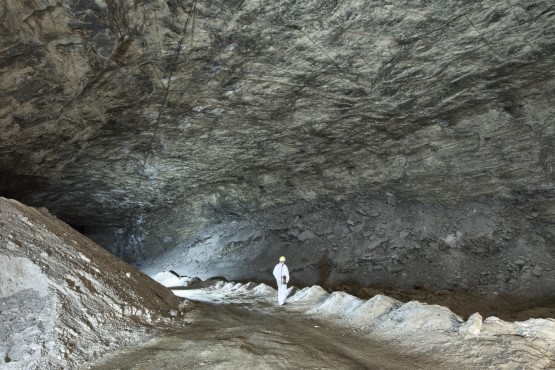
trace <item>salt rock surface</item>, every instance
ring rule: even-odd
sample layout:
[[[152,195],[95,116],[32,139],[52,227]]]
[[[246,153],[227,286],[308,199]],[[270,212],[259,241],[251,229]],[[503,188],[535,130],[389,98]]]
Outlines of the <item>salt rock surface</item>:
[[[152,276],[153,279],[166,287],[188,287],[192,283],[199,280],[198,278],[189,277],[185,276],[179,277],[168,271],[164,271],[159,273]]]
[[[346,316],[351,314],[351,313],[362,305],[364,301],[358,298],[343,292],[333,292],[321,303],[316,306],[312,309],[307,312],[309,314],[325,314],[341,316]]]
[[[352,313],[347,319],[349,323],[362,325],[371,323],[381,316],[401,306],[401,302],[393,298],[379,294],[365,302],[355,310]]]
[[[315,284],[315,286],[304,288],[299,291],[287,300],[290,302],[315,302],[323,300],[329,296],[329,293],[319,286]]]
[[[211,288],[214,290],[218,290],[223,289],[223,287],[227,284],[223,281],[217,281]]]
[[[222,287],[218,289],[229,291],[228,292],[234,291],[242,287],[244,285],[240,283],[230,282],[226,282]]]
[[[46,210],[27,207],[17,201],[0,198],[0,369],[74,369],[83,363],[119,346],[143,340],[148,336],[147,328],[164,321],[163,316],[169,317],[171,310],[179,311],[180,300],[164,287],[94,243],[51,215]]]
[[[26,258],[0,254],[0,297],[7,297],[24,290],[31,290],[40,296],[45,296],[49,294],[47,276],[43,274],[40,268],[30,260]]]
[[[474,336],[474,337],[479,335],[482,329],[483,323],[482,317],[479,313],[475,313],[470,316],[468,320],[461,325],[458,331],[462,336],[466,338]]]
[[[239,292],[246,293],[250,292],[254,289],[256,288],[257,284],[252,282],[249,282],[245,284],[238,289],[237,289]]]
[[[485,336],[514,335],[529,338],[544,340],[550,342],[551,346],[555,349],[555,319],[531,319],[520,322],[509,322],[502,320],[494,316],[484,319],[481,333]]]
[[[276,294],[276,289],[274,289],[266,284],[262,283],[252,289],[252,293],[255,295],[260,295],[264,296],[272,294]]]
[[[505,321],[495,316],[490,316],[483,321],[482,332],[484,335],[495,336],[509,334],[516,334],[516,327],[514,323]]]
[[[452,312],[448,308],[436,305],[430,305],[415,301],[411,301],[392,311],[380,317],[374,324],[374,330],[381,332],[390,334],[395,333],[398,335],[401,333],[416,333],[420,334],[427,331],[432,331],[451,332],[457,330],[463,321],[460,317]]]
[[[515,323],[517,334],[525,337],[536,338],[540,338],[551,342],[551,346],[555,348],[555,319],[531,319],[524,321]]]

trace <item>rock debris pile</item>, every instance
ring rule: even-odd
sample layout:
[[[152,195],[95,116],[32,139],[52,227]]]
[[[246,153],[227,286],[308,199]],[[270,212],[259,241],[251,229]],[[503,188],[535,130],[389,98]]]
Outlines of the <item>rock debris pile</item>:
[[[115,257],[48,213],[47,209],[33,209],[13,200],[0,198],[0,368],[5,369],[73,369],[85,360],[95,358],[114,348],[145,339],[155,325],[163,325],[169,322],[171,315],[181,315],[188,306],[167,289],[136,269]]]

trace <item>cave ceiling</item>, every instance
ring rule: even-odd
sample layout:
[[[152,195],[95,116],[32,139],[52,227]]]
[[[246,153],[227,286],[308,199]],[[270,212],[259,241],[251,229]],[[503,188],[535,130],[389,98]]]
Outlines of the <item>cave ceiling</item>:
[[[555,6],[552,1],[484,1],[240,0],[199,1],[0,0],[0,195],[16,198],[35,206],[44,206],[73,225],[123,225],[130,219],[176,207],[198,211],[210,206],[229,213],[321,199],[337,199],[353,194],[389,194],[425,202],[452,202],[479,197],[505,199],[547,221],[555,218]]]

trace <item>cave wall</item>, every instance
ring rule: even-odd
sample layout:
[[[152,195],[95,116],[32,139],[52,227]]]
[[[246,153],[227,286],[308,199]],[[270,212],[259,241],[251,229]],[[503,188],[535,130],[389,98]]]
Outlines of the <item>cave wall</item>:
[[[432,1],[288,0],[274,1],[120,0],[0,0],[0,194],[37,206],[43,206],[125,260],[149,268],[168,266],[181,267],[188,273],[244,278],[233,267],[240,261],[251,275],[264,279],[268,263],[285,248],[304,284],[324,279],[333,284],[349,279],[384,284],[421,284],[546,292],[551,281],[552,226],[555,219],[555,8],[552,1]],[[292,223],[298,216],[310,220],[309,214],[316,218],[308,225]],[[212,262],[222,253],[228,262]],[[353,216],[342,215],[345,206]],[[313,260],[323,261],[320,270]],[[374,217],[371,204],[379,209]]]
[[[364,286],[396,288],[405,287],[463,290],[484,293],[500,293],[517,296],[553,297],[555,278],[555,225],[535,219],[514,208],[512,204],[484,199],[448,205],[430,204],[404,200],[391,192],[380,196],[368,197],[357,196],[343,201],[328,200],[281,207],[258,213],[247,219],[241,218],[229,219],[201,230],[192,238],[181,242],[177,247],[150,260],[142,268],[151,275],[159,271],[173,270],[183,275],[198,276],[204,279],[219,276],[237,280],[257,280],[273,283],[272,270],[280,255],[287,256],[293,284],[299,286],[315,284],[332,287],[355,283]]]

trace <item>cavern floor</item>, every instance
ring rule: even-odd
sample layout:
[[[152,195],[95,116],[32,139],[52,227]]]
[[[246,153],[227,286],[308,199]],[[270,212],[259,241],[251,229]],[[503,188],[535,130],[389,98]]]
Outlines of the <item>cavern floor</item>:
[[[483,321],[480,315],[474,315],[466,321],[444,307],[414,301],[404,304],[392,298],[379,294],[366,301],[343,292],[328,293],[319,286],[300,289],[291,286],[285,306],[276,306],[276,290],[265,284],[228,282],[215,280],[188,284],[167,271],[153,277],[165,284],[176,287],[180,281],[185,285],[173,290],[176,295],[198,302],[197,310],[187,315],[185,324],[181,321],[175,321],[176,330],[144,344],[113,353],[94,364],[84,365],[85,369],[176,369],[186,368],[239,369],[247,368],[264,369],[312,368],[323,369],[421,369],[549,369],[554,365],[553,345],[555,321],[542,319],[510,323],[491,316]]]
[[[402,353],[383,344],[361,338],[351,330],[342,329],[282,310],[268,310],[252,304],[220,304],[200,303],[188,317],[192,324],[179,331],[152,340],[141,346],[126,349],[106,358],[100,363],[83,368],[98,370],[130,369],[197,369],[201,368],[218,369],[367,369],[446,369],[451,368],[430,358]]]

